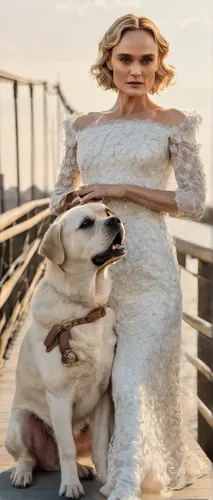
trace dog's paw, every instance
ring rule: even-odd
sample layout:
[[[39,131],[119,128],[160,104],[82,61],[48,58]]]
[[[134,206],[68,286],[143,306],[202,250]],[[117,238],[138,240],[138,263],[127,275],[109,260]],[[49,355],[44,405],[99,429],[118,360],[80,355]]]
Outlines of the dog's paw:
[[[110,487],[106,484],[99,490],[102,495],[108,498],[111,492],[111,491]]]
[[[31,486],[33,481],[32,478],[32,468],[31,464],[24,462],[22,463],[18,463],[15,468],[14,468],[10,477],[13,486],[17,488],[25,488]]]
[[[71,481],[67,484],[65,484],[62,480],[59,492],[59,496],[63,496],[63,494],[66,498],[70,498],[75,500],[81,498],[79,497],[84,496],[84,491],[83,487],[80,482],[78,478],[76,480],[72,481]]]
[[[81,464],[77,463],[77,467],[78,475],[79,479],[93,479],[96,475],[96,474],[93,468],[88,466],[85,466]]]

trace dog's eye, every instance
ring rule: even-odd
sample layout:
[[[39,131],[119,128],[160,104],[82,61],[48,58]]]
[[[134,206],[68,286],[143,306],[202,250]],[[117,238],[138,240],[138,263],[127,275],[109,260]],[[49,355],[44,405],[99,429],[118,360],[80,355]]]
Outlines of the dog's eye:
[[[105,212],[107,217],[110,217],[111,215],[110,209],[109,211],[107,208]]]
[[[94,220],[88,219],[88,218],[84,220],[81,224],[79,228],[80,229],[88,228],[89,227],[93,226],[94,222]]]

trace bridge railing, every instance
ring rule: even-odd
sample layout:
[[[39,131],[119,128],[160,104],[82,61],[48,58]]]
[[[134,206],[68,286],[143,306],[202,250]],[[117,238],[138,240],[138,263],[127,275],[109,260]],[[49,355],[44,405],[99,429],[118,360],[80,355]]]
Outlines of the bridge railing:
[[[67,118],[75,111],[68,103],[62,91],[60,84],[52,84],[46,81],[30,79],[8,73],[0,70],[0,91],[5,98],[0,103],[0,207],[0,214],[15,206],[19,206],[26,201],[48,196],[56,180],[57,170],[60,160],[60,129],[62,121]],[[8,172],[8,164],[13,184],[6,189],[6,185],[10,180]],[[27,174],[28,188],[23,186]],[[12,145],[8,150],[8,143]],[[4,105],[6,109],[4,114]],[[11,155],[11,149],[14,154]]]
[[[10,103],[10,113],[4,115],[1,105],[0,126],[1,135],[0,140],[0,273],[0,371],[6,358],[8,348],[14,337],[14,333],[26,309],[34,289],[41,276],[44,269],[43,263],[37,252],[41,239],[51,219],[48,194],[51,190],[48,182],[50,169],[52,173],[52,185],[54,185],[60,160],[60,131],[61,122],[75,111],[68,103],[62,91],[59,83],[53,85],[46,81],[25,78],[2,71],[0,71],[0,92],[6,91],[7,97],[6,104]],[[2,148],[6,147],[8,142],[8,135],[4,136],[4,129],[3,125],[5,119],[10,120],[9,139],[10,149],[15,152],[14,156],[16,175],[11,176],[13,184],[12,189],[13,195],[12,206],[16,206],[7,211],[4,184],[4,179],[8,174],[8,164],[11,169],[10,157],[2,155]],[[42,161],[38,163],[39,174],[43,181],[43,186],[38,188],[35,184],[36,174],[36,157],[39,153]],[[30,171],[30,184],[27,197],[21,188],[21,181]],[[29,135],[25,128],[20,128],[23,111],[26,115],[24,119],[28,118]],[[39,133],[42,138],[41,144],[41,151],[36,151],[36,138]],[[21,155],[20,142],[24,143],[24,156]],[[23,108],[23,87],[24,91],[25,106]],[[21,142],[21,129],[24,136]],[[40,93],[38,101],[37,88]],[[39,119],[36,123],[36,113]],[[53,128],[56,132],[53,137]],[[50,110],[50,100],[52,105]]]
[[[197,346],[197,356],[193,356],[190,352],[184,352],[186,359],[194,366],[197,371],[197,395],[196,393],[198,412],[198,442],[213,463],[213,226],[191,221],[176,220],[171,219],[171,228],[176,244],[177,252],[180,268],[196,277],[197,281],[198,300],[197,309],[197,315],[192,315],[187,311],[183,311],[183,321],[190,325],[196,336],[198,331]],[[188,261],[189,257],[195,259],[197,264],[197,271],[191,270]]]
[[[1,312],[0,323],[0,372],[3,367],[7,354],[7,350],[14,337],[14,333],[17,329],[23,316],[27,309],[31,297],[35,287],[41,277],[44,270],[44,263],[37,251],[44,233],[47,229],[51,220],[51,216],[49,206],[49,198],[36,200],[26,203],[20,207],[10,210],[0,216],[0,226],[2,230],[0,233],[0,308]]]

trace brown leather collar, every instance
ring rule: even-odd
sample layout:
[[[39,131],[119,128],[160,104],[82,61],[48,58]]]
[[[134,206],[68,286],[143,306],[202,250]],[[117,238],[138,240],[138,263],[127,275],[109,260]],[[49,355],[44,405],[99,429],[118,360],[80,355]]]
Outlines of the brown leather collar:
[[[70,336],[70,329],[75,326],[90,323],[95,321],[105,316],[106,314],[106,306],[104,305],[100,307],[93,310],[85,317],[69,321],[64,321],[60,324],[56,324],[52,327],[44,341],[44,345],[46,346],[46,353],[50,352],[55,346],[59,344],[60,351],[62,355],[61,360],[64,365],[73,365],[79,364],[79,360],[77,356],[69,344]]]

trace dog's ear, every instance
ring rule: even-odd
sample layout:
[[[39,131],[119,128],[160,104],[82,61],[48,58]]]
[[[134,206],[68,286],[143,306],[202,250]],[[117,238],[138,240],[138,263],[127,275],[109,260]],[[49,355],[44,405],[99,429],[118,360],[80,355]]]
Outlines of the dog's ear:
[[[64,262],[65,256],[65,254],[63,246],[61,240],[61,236],[63,225],[58,223],[54,223],[48,230],[44,236],[40,246],[38,252],[41,256],[45,257],[56,264],[60,265]]]

